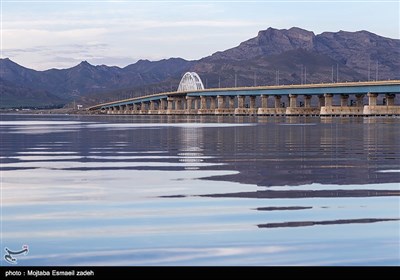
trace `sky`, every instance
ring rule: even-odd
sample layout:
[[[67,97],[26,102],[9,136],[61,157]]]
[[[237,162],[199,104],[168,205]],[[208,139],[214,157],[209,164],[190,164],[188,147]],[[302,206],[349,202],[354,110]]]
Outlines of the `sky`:
[[[319,34],[326,31],[335,32],[340,30],[351,31],[367,30],[382,36],[396,39],[400,39],[400,0],[384,1],[343,1],[339,0],[327,1],[267,1],[139,1],[51,0],[1,0],[1,58],[7,57],[23,66],[39,70],[54,68],[69,68],[85,60],[94,65],[124,66],[134,63],[140,59],[158,60],[173,57],[181,57],[188,60],[195,60],[236,46],[246,40],[257,36],[258,31],[269,28],[286,29],[296,26]]]

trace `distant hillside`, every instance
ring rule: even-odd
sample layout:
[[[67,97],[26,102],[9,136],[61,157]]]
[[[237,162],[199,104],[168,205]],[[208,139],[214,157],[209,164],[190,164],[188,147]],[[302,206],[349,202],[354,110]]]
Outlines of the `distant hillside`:
[[[2,90],[2,106],[17,106],[26,102],[24,95],[28,100],[34,99],[36,103],[53,103],[62,100],[76,100],[86,105],[98,102],[164,91],[176,90],[181,76],[187,71],[194,71],[198,73],[207,87],[230,87],[235,85],[235,75],[237,86],[310,83],[338,81],[352,81],[381,79],[400,79],[400,40],[385,38],[366,31],[352,32],[327,32],[317,35],[312,32],[295,27],[281,30],[270,28],[259,32],[257,36],[244,42],[233,48],[213,54],[197,61],[189,61],[179,58],[172,58],[154,62],[142,60],[122,68],[102,65],[94,66],[85,61],[74,67],[67,69],[52,69],[44,71],[37,71],[20,66],[9,59],[0,59]],[[36,96],[30,99],[27,96]],[[59,96],[57,101],[54,96]]]
[[[85,61],[69,69],[52,69],[44,71],[37,71],[20,66],[9,59],[0,59],[0,66],[2,70],[1,74],[1,78],[10,82],[23,86],[48,91],[61,97],[69,99],[78,97],[89,93],[98,92],[103,92],[122,88],[139,86],[162,81],[172,76],[186,71],[192,63],[179,58],[171,58],[171,59],[152,62],[145,60],[141,60],[136,63],[123,68],[106,66],[104,65],[94,66]]]
[[[385,38],[366,31],[352,32],[340,31],[336,33],[328,32],[317,35],[309,31],[294,27],[288,30],[279,30],[271,28],[259,32],[257,37],[247,40],[236,47],[225,51],[218,52],[197,62],[192,69],[202,76],[207,76],[211,81],[211,86],[217,86],[218,72],[221,79],[222,86],[234,86],[234,77],[236,72],[238,86],[254,85],[254,75],[257,84],[276,84],[278,75],[279,70],[279,84],[297,84],[305,81],[309,83],[332,82],[332,67],[333,69],[333,81],[354,81],[376,79],[376,69],[378,69],[378,79],[400,79],[400,40]]]
[[[3,79],[0,79],[0,109],[11,108],[37,108],[56,107],[64,105],[66,102],[66,100],[42,90],[32,89],[17,85]]]

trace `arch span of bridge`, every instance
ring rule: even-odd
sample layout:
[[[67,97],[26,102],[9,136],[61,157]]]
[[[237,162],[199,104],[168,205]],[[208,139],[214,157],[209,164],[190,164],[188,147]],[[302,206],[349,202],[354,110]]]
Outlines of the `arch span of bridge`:
[[[200,90],[204,90],[204,86],[198,74],[194,72],[188,72],[183,75],[183,76],[178,87],[177,93],[178,92],[195,91]]]
[[[200,115],[305,115],[340,116],[400,115],[400,106],[396,104],[395,97],[400,94],[400,80],[390,81],[358,82],[322,84],[291,85],[227,88],[205,89],[199,76],[193,72],[188,72],[182,78],[177,91],[161,93],[100,104],[88,108],[88,110],[108,114],[157,114],[178,115],[183,114]]]

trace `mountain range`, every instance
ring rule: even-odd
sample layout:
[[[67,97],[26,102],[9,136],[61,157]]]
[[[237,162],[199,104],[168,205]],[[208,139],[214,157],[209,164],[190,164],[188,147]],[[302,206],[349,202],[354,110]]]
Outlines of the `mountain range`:
[[[39,107],[63,105],[74,100],[86,105],[123,98],[165,91],[175,91],[181,77],[186,71],[193,71],[199,74],[207,88],[241,86],[285,84],[313,83],[337,81],[355,81],[400,79],[400,40],[382,37],[367,31],[349,32],[344,31],[334,32],[327,32],[317,35],[309,31],[295,27],[281,30],[270,28],[259,32],[257,36],[241,43],[236,47],[224,51],[220,51],[196,61],[188,61],[181,58],[173,58],[156,61],[140,60],[123,68],[103,65],[94,66],[85,61],[69,69],[52,69],[41,71],[26,68],[7,58],[0,60],[0,94],[1,108],[20,107]]]

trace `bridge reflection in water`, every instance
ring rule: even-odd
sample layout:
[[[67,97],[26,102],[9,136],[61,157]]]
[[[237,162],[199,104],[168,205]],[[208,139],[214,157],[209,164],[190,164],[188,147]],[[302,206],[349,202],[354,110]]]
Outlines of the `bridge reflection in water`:
[[[161,115],[245,115],[290,116],[363,116],[386,115],[400,115],[400,106],[395,101],[396,95],[400,94],[400,80],[386,81],[340,83],[272,86],[248,87],[205,89],[199,76],[193,72],[188,72],[183,77],[176,92],[168,92],[144,96],[100,104],[87,109],[92,112],[108,114]]]

